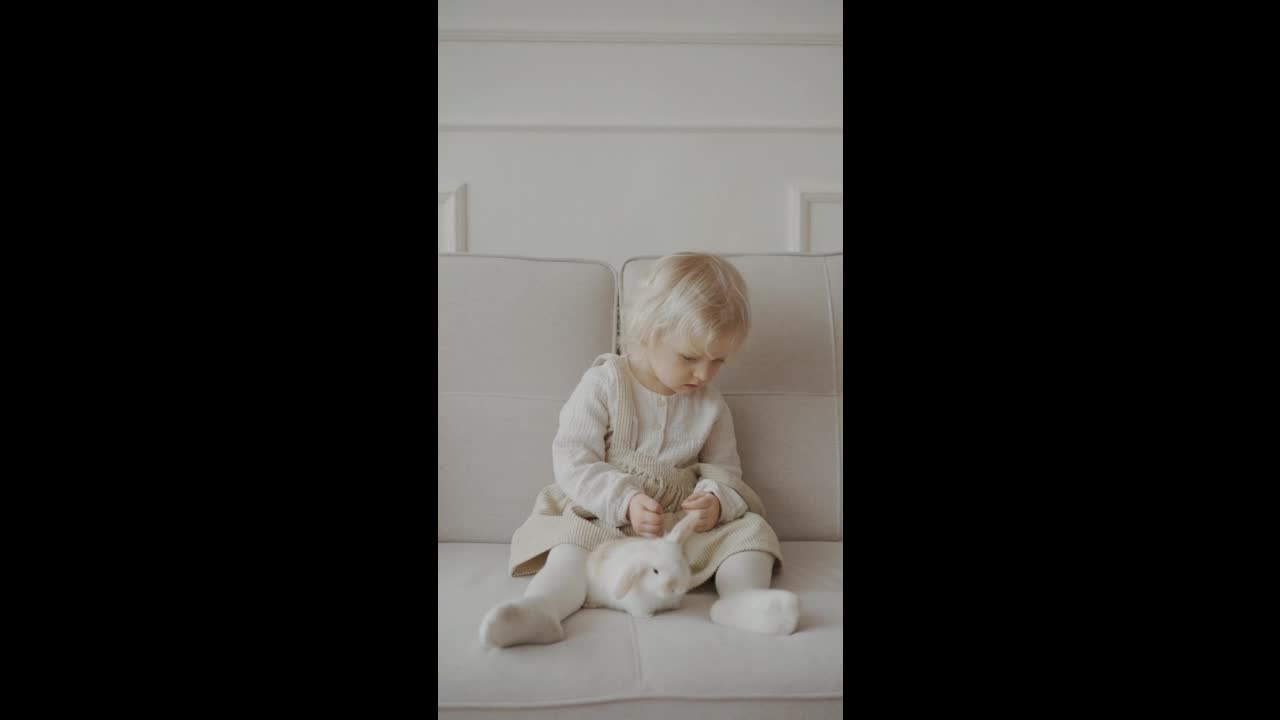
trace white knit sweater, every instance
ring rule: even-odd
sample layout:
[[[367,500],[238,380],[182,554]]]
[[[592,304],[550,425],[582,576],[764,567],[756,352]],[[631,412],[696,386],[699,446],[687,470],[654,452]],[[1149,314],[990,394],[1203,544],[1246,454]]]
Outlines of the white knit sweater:
[[[553,444],[553,464],[557,484],[576,503],[612,526],[623,527],[630,498],[641,491],[641,480],[606,463],[606,440],[611,428],[610,414],[618,405],[613,367],[607,363],[589,368],[560,412],[559,428]],[[741,470],[731,414],[719,391],[707,385],[693,393],[665,396],[648,389],[628,374],[637,412],[637,451],[679,468],[698,462],[715,465],[741,478]],[[747,510],[747,503],[733,490],[708,479],[701,479],[694,488],[715,494],[721,503],[720,524],[740,518]]]

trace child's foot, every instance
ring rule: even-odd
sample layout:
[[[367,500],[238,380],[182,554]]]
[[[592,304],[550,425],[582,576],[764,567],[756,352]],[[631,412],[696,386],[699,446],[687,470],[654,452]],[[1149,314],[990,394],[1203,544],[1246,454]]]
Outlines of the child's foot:
[[[564,638],[563,628],[558,620],[537,606],[520,602],[507,602],[499,605],[490,610],[481,621],[479,632],[481,642],[494,647],[505,647],[521,644],[544,644],[558,642]]]
[[[712,621],[718,624],[758,633],[774,635],[788,635],[794,632],[799,618],[799,597],[790,591],[772,589],[740,590],[719,600],[711,607],[710,614]]]

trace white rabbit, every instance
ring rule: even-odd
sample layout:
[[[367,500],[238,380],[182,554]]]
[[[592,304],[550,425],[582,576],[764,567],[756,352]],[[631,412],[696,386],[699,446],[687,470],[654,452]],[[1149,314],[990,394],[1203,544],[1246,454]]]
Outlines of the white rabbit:
[[[662,538],[627,538],[606,542],[591,552],[586,560],[587,594],[584,608],[605,607],[622,610],[638,617],[650,617],[659,610],[676,609],[689,589],[691,575],[683,544],[692,534],[701,511],[692,511],[677,523]]]

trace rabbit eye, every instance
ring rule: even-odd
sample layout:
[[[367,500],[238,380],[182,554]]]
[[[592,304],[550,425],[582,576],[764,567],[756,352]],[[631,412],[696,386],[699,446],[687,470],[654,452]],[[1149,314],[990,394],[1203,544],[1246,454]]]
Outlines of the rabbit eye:
[[[657,568],[654,568],[653,570],[654,574],[659,574],[659,572]]]

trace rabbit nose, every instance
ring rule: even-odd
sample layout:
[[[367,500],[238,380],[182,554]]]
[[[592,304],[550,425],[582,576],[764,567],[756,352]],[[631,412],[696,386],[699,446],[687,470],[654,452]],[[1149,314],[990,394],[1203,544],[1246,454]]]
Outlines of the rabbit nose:
[[[676,592],[676,582],[673,580],[668,580],[666,584],[666,591],[668,594],[672,594]]]

